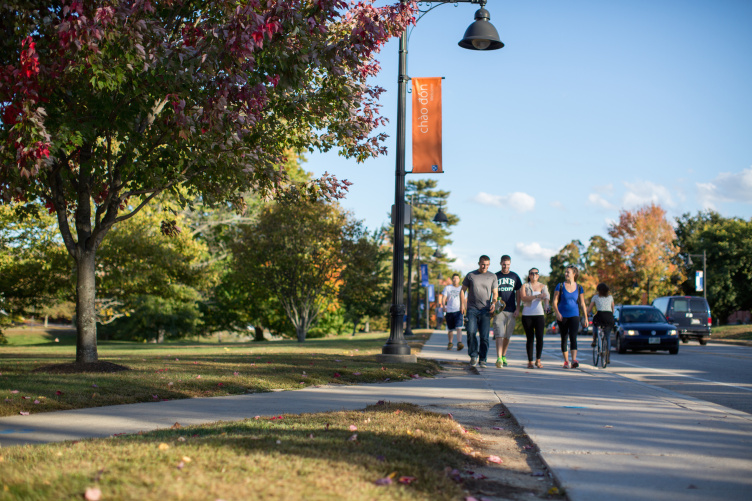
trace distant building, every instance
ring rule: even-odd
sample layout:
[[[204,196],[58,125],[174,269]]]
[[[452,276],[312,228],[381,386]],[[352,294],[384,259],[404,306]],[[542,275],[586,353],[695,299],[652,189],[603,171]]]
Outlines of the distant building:
[[[747,324],[752,323],[752,315],[750,311],[744,311],[740,310],[735,312],[729,316],[727,321],[729,325],[740,324]]]

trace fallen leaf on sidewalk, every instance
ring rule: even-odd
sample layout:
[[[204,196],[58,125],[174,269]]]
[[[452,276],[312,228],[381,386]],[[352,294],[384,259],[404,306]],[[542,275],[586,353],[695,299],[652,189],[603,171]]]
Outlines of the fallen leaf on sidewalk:
[[[494,463],[499,464],[503,463],[503,461],[500,457],[495,455],[490,455],[492,456],[488,456],[487,460],[490,462]]]
[[[20,411],[19,414],[23,416],[28,416],[31,414],[27,411]]]

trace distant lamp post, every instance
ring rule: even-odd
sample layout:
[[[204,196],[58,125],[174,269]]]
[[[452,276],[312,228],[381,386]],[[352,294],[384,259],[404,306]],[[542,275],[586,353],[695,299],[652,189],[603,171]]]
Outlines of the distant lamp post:
[[[409,212],[407,219],[409,228],[408,256],[407,298],[406,319],[406,324],[404,332],[404,336],[413,336],[411,325],[412,321],[412,276],[413,254],[412,250],[413,232],[413,205],[426,205],[439,206],[439,210],[432,220],[437,223],[448,223],[448,219],[446,215],[442,210],[442,204],[438,204],[419,197],[417,199],[414,195],[410,195]]]
[[[395,188],[395,216],[394,221],[392,303],[390,310],[390,337],[382,349],[381,360],[385,362],[414,362],[415,358],[404,338],[403,323],[405,316],[405,306],[403,302],[404,290],[404,242],[405,196],[405,139],[407,79],[407,31],[400,36],[399,47],[397,133]],[[482,7],[475,13],[475,20],[466,31],[465,35],[459,43],[461,47],[473,50],[494,50],[502,48],[504,44],[500,41],[497,31],[490,22],[490,15],[485,8],[487,0],[429,0],[421,3],[447,4],[468,3],[477,4]],[[409,0],[400,0],[404,6]],[[437,5],[427,10],[434,9]]]
[[[702,254],[687,254],[688,258],[687,262],[689,266],[693,266],[692,256],[697,258],[702,257],[703,267],[703,295],[706,300],[707,298],[707,283],[706,260],[706,253],[704,249]]]

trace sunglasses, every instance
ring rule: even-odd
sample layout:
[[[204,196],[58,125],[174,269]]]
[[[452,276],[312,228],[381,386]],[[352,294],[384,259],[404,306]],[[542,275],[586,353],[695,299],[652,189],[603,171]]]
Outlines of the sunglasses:
[[[530,272],[529,275],[539,275],[539,272]]]

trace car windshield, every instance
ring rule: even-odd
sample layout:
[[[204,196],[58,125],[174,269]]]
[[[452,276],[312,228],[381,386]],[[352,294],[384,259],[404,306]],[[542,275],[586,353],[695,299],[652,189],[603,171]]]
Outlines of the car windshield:
[[[653,308],[642,308],[638,309],[622,310],[620,321],[622,323],[662,323],[666,321],[662,314],[657,310]]]

